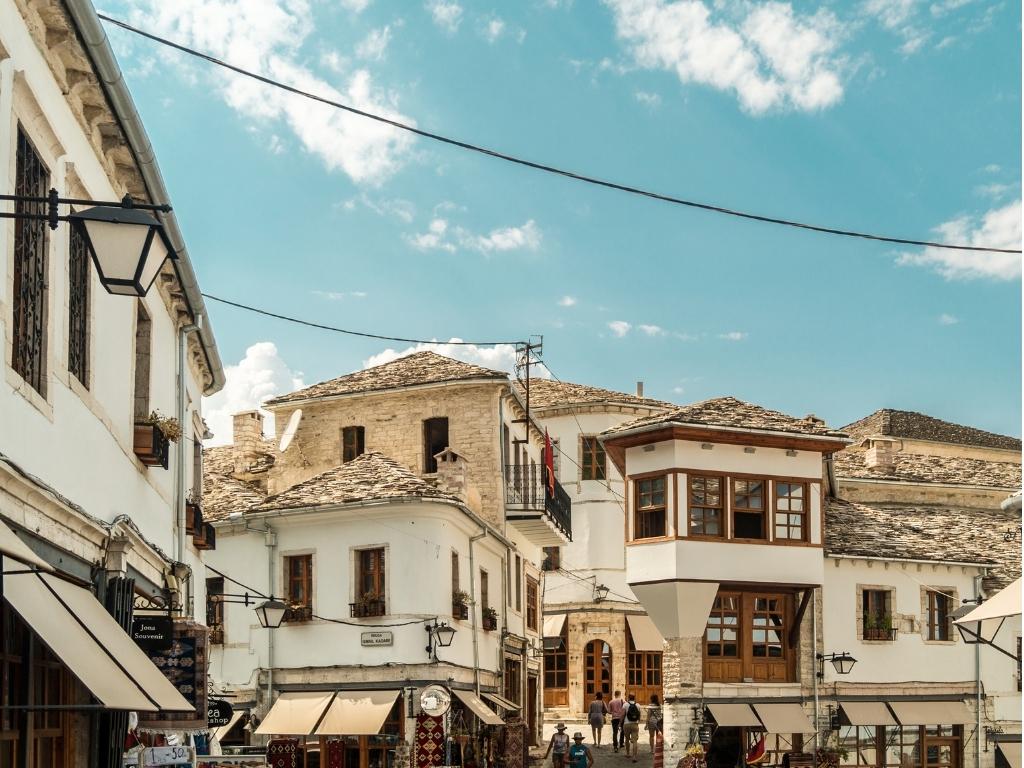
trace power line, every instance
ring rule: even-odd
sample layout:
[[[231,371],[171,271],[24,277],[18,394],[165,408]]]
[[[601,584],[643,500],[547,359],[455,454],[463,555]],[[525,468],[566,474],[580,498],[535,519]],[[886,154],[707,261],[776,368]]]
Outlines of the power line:
[[[752,213],[685,199],[595,177],[519,157],[489,148],[428,131],[309,92],[231,64],[221,59],[132,26],[122,21],[98,12],[98,17],[123,29],[179,51],[271,86],[422,137],[515,164],[589,184],[678,205],[759,222],[785,226],[828,234],[898,244],[967,251],[1005,253],[1021,253],[1021,249],[1010,249],[954,244],[874,234],[830,227]]]
[[[417,344],[443,344],[455,346],[485,346],[514,345],[521,342],[515,341],[439,341],[435,339],[422,339],[398,337],[351,330],[308,321],[236,302],[206,293],[201,293],[205,298],[240,309],[285,321],[305,326],[338,333],[366,338]]]

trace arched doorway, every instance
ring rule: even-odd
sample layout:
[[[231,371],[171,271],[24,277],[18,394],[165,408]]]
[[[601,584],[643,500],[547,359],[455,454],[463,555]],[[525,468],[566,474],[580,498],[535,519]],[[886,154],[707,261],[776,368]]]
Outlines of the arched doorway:
[[[602,692],[606,698],[612,694],[612,653],[610,645],[606,642],[601,640],[594,640],[586,645],[584,656],[584,689],[586,700],[585,705],[593,698],[597,692]]]

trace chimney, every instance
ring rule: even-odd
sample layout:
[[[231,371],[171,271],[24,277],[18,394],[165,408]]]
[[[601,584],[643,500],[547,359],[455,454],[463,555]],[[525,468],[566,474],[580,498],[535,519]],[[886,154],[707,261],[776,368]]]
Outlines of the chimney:
[[[644,381],[636,381],[636,396],[642,398],[644,397]]]
[[[869,468],[878,468],[884,470],[893,470],[895,463],[895,449],[893,441],[885,439],[873,438],[869,438],[863,442],[868,445],[865,455],[865,465]]]
[[[257,410],[252,410],[233,414],[233,447],[234,473],[239,474],[246,473],[262,452],[263,433],[263,414]]]
[[[436,487],[440,490],[464,501],[467,499],[467,461],[448,447],[434,456],[437,462]]]

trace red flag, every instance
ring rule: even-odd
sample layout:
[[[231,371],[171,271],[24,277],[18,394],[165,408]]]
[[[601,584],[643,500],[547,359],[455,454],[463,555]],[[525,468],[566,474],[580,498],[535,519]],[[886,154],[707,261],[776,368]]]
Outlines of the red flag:
[[[547,429],[545,429],[544,459],[547,477],[546,480],[550,496],[554,496],[555,490],[555,480],[553,454],[552,445]]]

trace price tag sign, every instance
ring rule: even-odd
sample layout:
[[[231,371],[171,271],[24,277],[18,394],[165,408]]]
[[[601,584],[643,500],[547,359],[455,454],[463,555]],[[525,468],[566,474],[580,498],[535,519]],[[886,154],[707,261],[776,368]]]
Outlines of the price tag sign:
[[[187,746],[168,746],[143,749],[141,765],[145,768],[155,768],[159,766],[190,765],[195,764],[195,751],[193,747]]]

